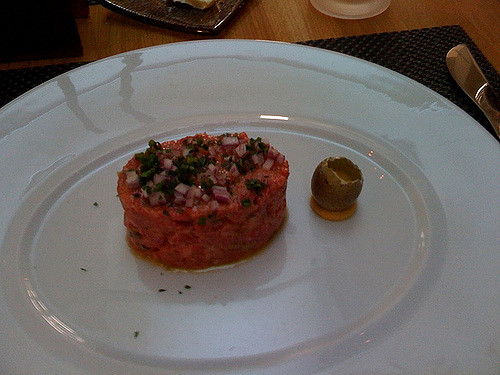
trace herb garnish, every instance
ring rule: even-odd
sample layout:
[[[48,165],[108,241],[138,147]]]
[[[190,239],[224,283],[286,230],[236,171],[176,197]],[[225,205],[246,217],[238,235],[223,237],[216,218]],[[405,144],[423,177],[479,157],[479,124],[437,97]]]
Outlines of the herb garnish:
[[[270,145],[260,137],[243,139],[239,133],[227,133],[216,137],[207,137],[201,136],[187,137],[170,148],[166,148],[159,142],[151,139],[148,143],[148,147],[145,151],[134,154],[139,166],[127,175],[128,182],[133,189],[141,188],[133,193],[135,197],[144,199],[146,203],[156,206],[164,204],[171,206],[178,204],[183,204],[187,207],[193,207],[213,199],[218,200],[213,191],[213,186],[224,186],[231,195],[231,180],[241,181],[245,183],[247,189],[260,195],[266,186],[265,179],[252,179],[244,180],[244,176],[253,171],[265,162],[269,156]],[[253,203],[251,199],[244,199],[239,203],[244,207],[249,207]],[[204,226],[206,218],[200,218],[197,223]],[[183,184],[190,188],[189,192]],[[239,141],[234,143],[234,137]]]
[[[257,179],[250,179],[246,181],[246,186],[248,190],[252,190],[256,192],[257,194],[261,194],[261,193],[263,189],[266,185],[265,183]]]
[[[135,157],[140,163],[139,171],[138,171],[140,182],[141,187],[144,187],[147,183],[154,175],[158,171],[159,165],[159,160],[157,154],[156,154],[158,150],[161,150],[161,144],[151,139],[148,144],[149,148],[144,152],[139,153],[135,154]]]
[[[251,204],[251,200],[248,198],[244,199],[241,202],[243,207],[249,207]]]

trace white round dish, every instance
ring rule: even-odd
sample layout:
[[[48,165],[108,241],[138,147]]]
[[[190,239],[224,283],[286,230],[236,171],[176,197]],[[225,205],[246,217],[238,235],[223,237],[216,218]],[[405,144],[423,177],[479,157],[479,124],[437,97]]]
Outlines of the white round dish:
[[[398,74],[354,58],[309,47],[267,42],[225,40],[182,43],[135,51],[93,63],[60,76],[18,98],[0,111],[0,158],[6,162],[0,183],[2,215],[0,219],[0,369],[3,374],[88,374],[243,373],[273,374],[334,373],[436,373],[449,372],[496,373],[499,353],[499,297],[495,283],[498,267],[500,199],[493,186],[500,181],[499,145],[479,124],[439,95]],[[200,273],[173,273],[135,257],[127,248],[120,204],[116,196],[116,172],[151,138],[162,141],[202,132],[242,131],[269,139],[290,161],[287,220],[281,231],[261,254],[237,266]],[[320,160],[335,155],[347,156],[362,168],[365,181],[355,216],[343,222],[328,222],[315,215],[309,207],[311,173]]]

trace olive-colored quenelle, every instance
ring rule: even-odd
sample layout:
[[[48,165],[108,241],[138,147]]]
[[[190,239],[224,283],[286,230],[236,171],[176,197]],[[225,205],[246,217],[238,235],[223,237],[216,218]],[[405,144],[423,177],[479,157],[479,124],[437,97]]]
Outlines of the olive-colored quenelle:
[[[319,206],[327,210],[334,211],[341,211],[346,209],[352,205],[358,197],[361,191],[363,183],[363,179],[361,171],[358,166],[348,159],[344,157],[330,157],[319,163],[314,172],[311,181],[312,196]]]

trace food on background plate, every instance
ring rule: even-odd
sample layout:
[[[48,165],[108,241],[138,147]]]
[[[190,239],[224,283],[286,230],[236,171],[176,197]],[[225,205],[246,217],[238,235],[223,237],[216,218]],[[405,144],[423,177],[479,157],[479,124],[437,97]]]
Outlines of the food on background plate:
[[[311,202],[311,206],[316,213],[325,219],[337,221],[346,219],[353,215],[357,207],[357,199],[361,191],[363,183],[363,178],[361,170],[350,160],[344,157],[329,157],[320,162],[316,168],[311,179],[311,189],[312,193]]]
[[[231,264],[252,256],[268,243],[281,226],[286,214],[286,193],[289,165],[285,157],[265,140],[249,138],[246,133],[237,133],[214,136],[204,133],[162,143],[151,140],[146,150],[135,155],[118,174],[118,195],[124,210],[124,222],[127,229],[127,241],[137,253],[170,268],[196,270]]]
[[[200,9],[206,9],[212,6],[216,1],[217,0],[174,0],[174,2],[178,2],[190,5],[191,6]]]

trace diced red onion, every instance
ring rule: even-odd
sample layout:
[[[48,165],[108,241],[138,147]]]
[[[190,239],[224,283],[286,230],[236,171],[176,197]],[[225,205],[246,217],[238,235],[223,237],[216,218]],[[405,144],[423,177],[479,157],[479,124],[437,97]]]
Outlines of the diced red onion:
[[[183,183],[180,183],[173,189],[183,195],[185,195],[189,190],[189,186]]]
[[[269,148],[268,154],[267,156],[272,158],[275,159],[279,156],[280,152],[275,149],[271,147],[272,148]]]
[[[214,186],[213,185],[212,190],[214,197],[218,202],[223,203],[229,203],[230,201],[230,197],[229,193],[226,188],[227,187],[219,186]]]
[[[221,193],[228,194],[227,188],[223,186],[220,186],[216,185],[212,187],[212,192],[213,190],[214,194],[216,193]]]
[[[274,159],[270,158],[266,159],[266,160],[262,166],[262,168],[266,170],[270,170],[272,167],[274,163]]]
[[[198,187],[194,185],[190,186],[188,191],[186,195],[187,198],[200,198],[202,195],[202,190]]]
[[[260,153],[256,153],[258,154],[253,154],[251,157],[251,161],[255,164],[262,164],[264,162],[263,155]]]
[[[185,201],[185,199],[184,195],[176,191],[174,191],[174,199],[176,203],[181,203]]]
[[[216,168],[217,167],[213,164],[211,163],[207,165],[207,170],[212,171],[210,172],[215,172]]]
[[[216,176],[217,178],[217,183],[221,185],[225,184],[226,180],[226,176],[224,174],[220,174]]]
[[[172,159],[165,158],[165,159],[160,160],[160,167],[165,170],[171,170],[174,165]]]
[[[210,210],[214,210],[218,208],[219,206],[218,202],[214,200],[211,200],[208,204],[208,205],[210,209]]]
[[[239,145],[239,139],[236,137],[223,137],[221,141],[223,146],[235,146]]]
[[[193,207],[194,205],[194,199],[192,198],[187,198],[185,202],[185,206],[188,208]]]
[[[229,172],[233,177],[238,177],[240,174],[236,165],[234,164],[233,164],[230,169]]]
[[[136,171],[126,171],[126,182],[129,188],[130,187],[132,189],[138,188],[140,186],[140,182],[138,174],[137,175]]]
[[[164,195],[162,193],[158,192],[154,192],[148,197],[150,205],[153,206],[158,206],[158,205],[166,203],[166,199]]]
[[[186,156],[190,154],[191,150],[186,148],[187,149],[182,150],[182,156],[186,157]]]
[[[282,164],[285,160],[285,159],[284,155],[280,153],[275,160],[276,160],[277,163]]]
[[[154,184],[158,184],[163,181],[167,179],[166,175],[163,173],[160,174],[155,174],[153,177],[153,182]]]
[[[210,199],[211,199],[209,195],[205,194],[203,194],[201,198],[202,200],[206,202],[210,201]]]
[[[240,143],[235,149],[236,152],[239,157],[243,157],[246,153],[246,144],[244,143]]]

